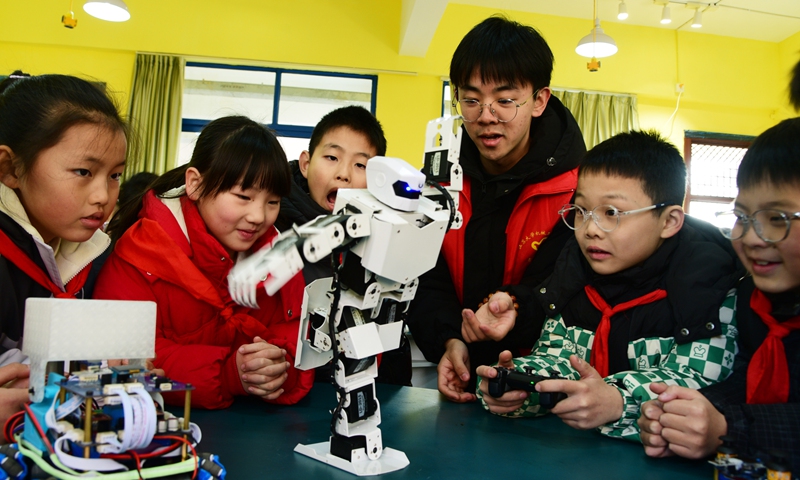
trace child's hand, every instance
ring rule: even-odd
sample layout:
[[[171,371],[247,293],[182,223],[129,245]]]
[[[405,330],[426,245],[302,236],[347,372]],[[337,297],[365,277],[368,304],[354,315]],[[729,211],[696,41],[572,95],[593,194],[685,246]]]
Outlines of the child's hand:
[[[478,398],[474,393],[464,392],[469,380],[470,365],[469,360],[469,354],[466,345],[460,340],[454,338],[447,341],[446,346],[446,350],[437,367],[437,376],[438,390],[450,400],[455,402],[462,403],[474,401]]]
[[[17,363],[13,363],[0,368],[0,385],[4,385],[0,390],[0,421],[4,424],[9,417],[15,413],[23,409],[23,407],[29,400],[28,388],[29,374],[29,366]]]
[[[577,429],[591,429],[619,419],[623,413],[623,398],[616,388],[606,383],[593,367],[575,355],[571,355],[570,360],[571,365],[581,376],[581,380],[548,380],[538,383],[535,387],[538,392],[562,392],[568,395],[567,399],[561,401],[550,411],[558,416],[568,425]]]
[[[242,345],[237,351],[237,363],[239,367],[240,377],[243,387],[250,393],[262,397],[267,400],[272,400],[277,398],[285,391],[279,387],[287,380],[289,364],[285,359],[286,351],[265,341],[259,337],[254,337],[254,343]]]
[[[727,423],[725,418],[699,391],[684,387],[653,384],[650,389],[655,393],[659,393],[658,399],[662,404],[664,413],[660,415],[659,422],[661,426],[661,436],[672,452],[682,457],[698,459],[703,458],[715,452],[721,442],[719,438],[727,433]]]
[[[640,416],[637,422],[640,429],[640,437],[646,453],[649,456],[659,458],[673,455],[673,453],[669,448],[669,444],[665,441],[661,435],[662,429],[659,419],[664,412],[662,401],[655,399],[643,403],[640,409]],[[662,393],[667,387],[665,384],[655,383],[650,385],[650,389],[655,393]]]
[[[505,393],[499,398],[492,397],[488,392],[488,379],[495,378],[498,374],[496,368],[489,366],[478,366],[477,373],[483,380],[480,385],[480,389],[483,394],[483,398],[492,413],[502,414],[514,412],[522,406],[525,400],[531,394],[522,390],[512,390]],[[498,366],[513,369],[514,365],[512,361],[513,355],[507,350],[500,353],[498,360]]]
[[[151,373],[157,375],[161,377],[166,377],[166,373],[163,369],[155,368],[154,363],[155,358],[147,358],[146,361],[145,368]]]
[[[507,292],[495,292],[489,301],[480,307],[477,312],[467,309],[462,310],[462,336],[467,343],[490,340],[499,341],[503,339],[514,326],[517,313],[514,307],[514,302]]]
[[[12,363],[0,368],[0,385],[5,388],[23,389],[27,391],[29,384],[29,377],[30,373],[29,366],[19,363]]]

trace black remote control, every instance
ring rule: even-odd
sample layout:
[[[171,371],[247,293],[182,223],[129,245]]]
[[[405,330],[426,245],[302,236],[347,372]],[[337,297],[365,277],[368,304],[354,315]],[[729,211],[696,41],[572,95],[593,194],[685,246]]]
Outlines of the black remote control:
[[[546,380],[553,379],[564,379],[554,372],[550,372],[550,376],[548,377],[532,373],[532,367],[525,367],[525,373],[503,367],[494,367],[498,374],[495,378],[488,379],[489,382],[488,387],[489,395],[496,398],[500,397],[506,392],[512,390],[522,390],[530,392],[535,392],[535,388],[536,383]],[[567,398],[566,394],[562,392],[539,392],[539,404],[544,408],[551,409],[560,401]]]

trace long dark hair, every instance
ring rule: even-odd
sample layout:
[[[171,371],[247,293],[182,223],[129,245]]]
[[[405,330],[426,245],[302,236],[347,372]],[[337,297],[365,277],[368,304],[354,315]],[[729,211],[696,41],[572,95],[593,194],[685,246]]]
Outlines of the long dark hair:
[[[96,85],[76,77],[64,75],[45,75],[31,76],[17,70],[0,83],[0,145],[7,145],[14,152],[14,168],[23,176],[30,171],[40,152],[57,144],[70,127],[80,124],[102,125],[115,132],[120,131],[129,139],[130,135],[128,124],[121,118],[113,101]]]
[[[281,197],[288,196],[291,186],[290,171],[285,154],[274,134],[264,126],[244,116],[230,116],[213,120],[204,127],[198,138],[190,162],[165,173],[149,186],[158,196],[185,184],[185,175],[188,168],[195,167],[202,176],[199,192],[199,198],[213,197],[238,185],[243,189],[256,188],[269,191]],[[125,231],[137,221],[145,192],[120,206],[119,214],[114,217],[108,229],[113,241],[119,239]]]

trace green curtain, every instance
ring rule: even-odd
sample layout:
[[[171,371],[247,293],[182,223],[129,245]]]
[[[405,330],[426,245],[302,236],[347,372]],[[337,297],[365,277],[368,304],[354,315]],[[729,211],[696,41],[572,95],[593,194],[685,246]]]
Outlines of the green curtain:
[[[551,88],[553,95],[559,98],[564,105],[571,111],[581,130],[588,150],[603,141],[619,133],[639,129],[637,99],[635,95],[580,91],[555,88]]]
[[[134,134],[139,141],[129,142],[129,158],[124,177],[126,179],[135,174],[143,171],[155,173],[160,175],[174,167],[179,149],[179,137],[181,129],[181,110],[183,87],[184,60],[182,57],[139,53],[136,57],[132,90],[128,114]]]

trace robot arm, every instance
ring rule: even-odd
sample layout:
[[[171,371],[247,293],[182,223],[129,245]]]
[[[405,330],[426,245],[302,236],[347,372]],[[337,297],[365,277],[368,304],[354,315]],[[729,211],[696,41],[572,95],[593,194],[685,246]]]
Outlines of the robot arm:
[[[457,116],[449,116],[429,121],[427,126],[424,158],[422,170],[429,182],[433,182],[446,185],[444,187],[432,185],[423,191],[423,195],[440,203],[442,207],[450,210],[452,217],[448,227],[454,229],[460,229],[463,223],[463,217],[458,208],[459,194],[463,188],[463,170],[459,163],[462,138],[461,117]]]
[[[310,222],[301,226],[294,226],[291,231],[284,232],[273,241],[272,245],[256,252],[238,262],[231,271],[228,277],[230,295],[236,303],[253,308],[258,308],[256,297],[257,289],[262,282],[268,294],[273,295],[307,264],[315,263],[331,254],[334,250],[358,238],[368,236],[370,225],[368,215],[337,215],[321,216]]]

